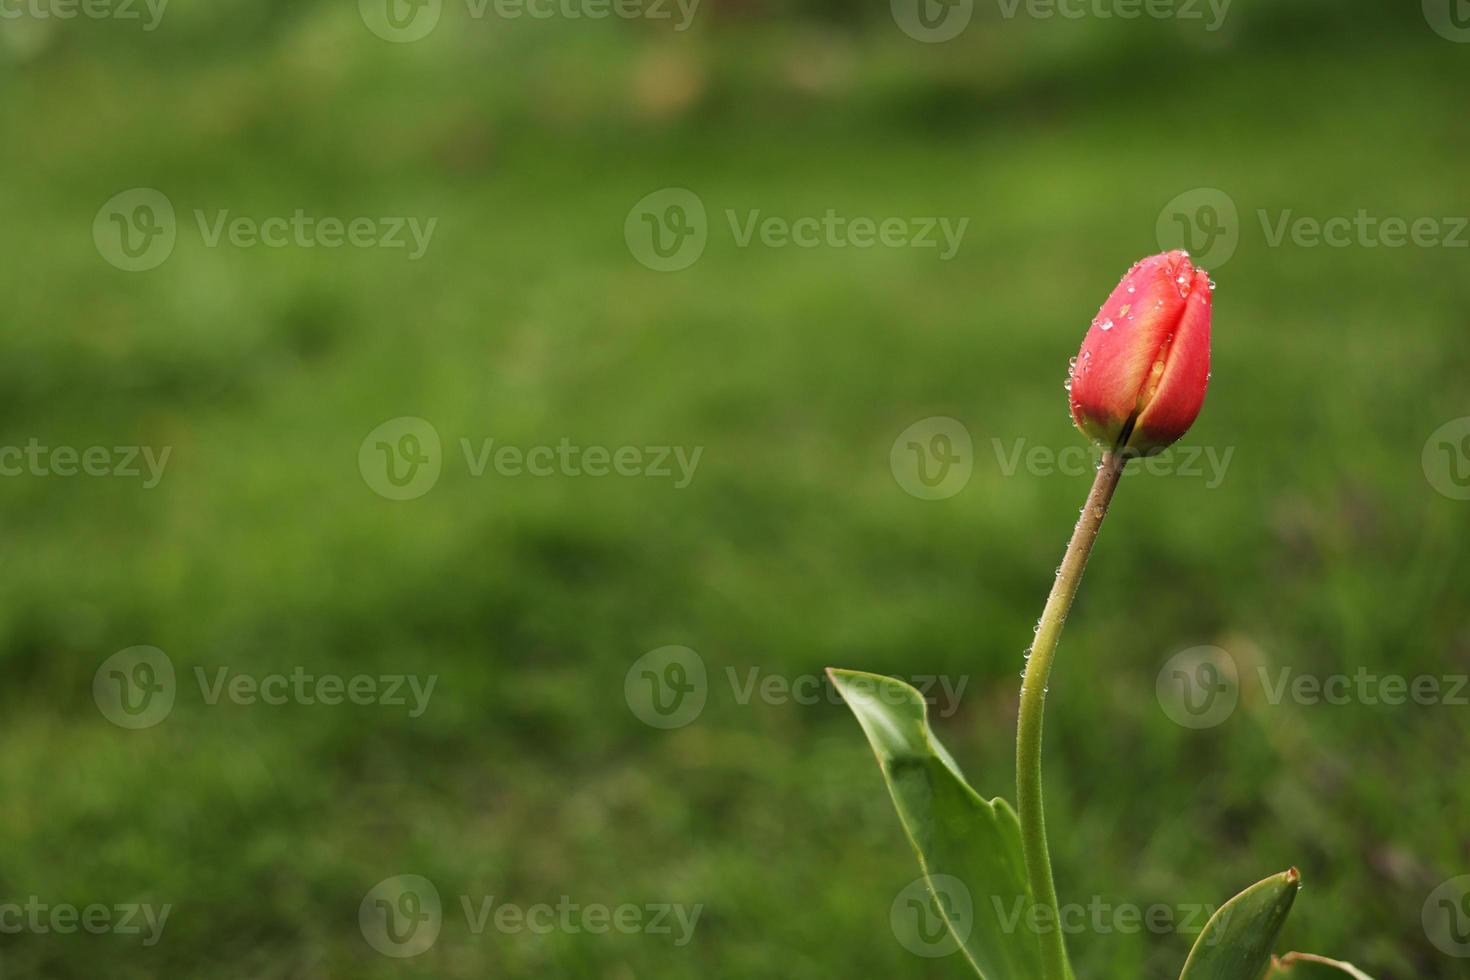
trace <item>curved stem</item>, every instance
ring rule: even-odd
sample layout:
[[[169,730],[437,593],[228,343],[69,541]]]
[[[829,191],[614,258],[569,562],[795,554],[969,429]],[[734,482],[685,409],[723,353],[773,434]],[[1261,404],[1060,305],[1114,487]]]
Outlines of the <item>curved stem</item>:
[[[1029,655],[1021,692],[1017,742],[1017,793],[1023,855],[1034,900],[1051,919],[1041,934],[1043,980],[1067,980],[1069,974],[1058,904],[1045,831],[1041,766],[1044,703],[1050,672],[1059,637],[1081,580],[1089,555],[1126,462],[1126,456],[1113,451],[1105,455],[1078,521],[1039,622],[1035,640]]]

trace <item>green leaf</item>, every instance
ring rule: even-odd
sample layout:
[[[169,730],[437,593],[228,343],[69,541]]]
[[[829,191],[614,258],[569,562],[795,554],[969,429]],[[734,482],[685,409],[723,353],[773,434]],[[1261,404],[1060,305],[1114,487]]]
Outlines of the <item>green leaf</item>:
[[[873,674],[834,669],[827,671],[834,685],[856,715],[876,755],[902,823],[919,860],[929,890],[959,947],[977,972],[987,980],[1039,980],[1042,974],[1038,929],[1056,926],[1035,917],[1021,849],[1019,819],[1004,799],[984,800],[968,785],[950,755],[934,737],[928,725],[925,701],[917,690],[897,680]],[[893,908],[895,927],[906,912],[897,901]],[[916,908],[910,914],[926,914]]]
[[[1291,953],[1274,961],[1266,980],[1373,980],[1366,974],[1349,964],[1309,954]]]
[[[1252,885],[1220,908],[1210,920],[1199,937],[1186,963],[1180,980],[1262,980],[1272,959],[1272,949],[1300,888],[1300,875],[1294,868]]]

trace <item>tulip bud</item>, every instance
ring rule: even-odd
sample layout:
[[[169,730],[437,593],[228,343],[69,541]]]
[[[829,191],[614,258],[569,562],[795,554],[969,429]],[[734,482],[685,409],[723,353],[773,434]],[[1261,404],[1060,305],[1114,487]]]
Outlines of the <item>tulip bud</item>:
[[[1186,252],[1177,250],[1144,259],[1133,266],[1100,309],[1073,364],[1068,384],[1072,416],[1079,430],[1107,448],[1131,456],[1158,453],[1185,433],[1200,412],[1209,378],[1209,343],[1212,284],[1206,272],[1194,268]]]

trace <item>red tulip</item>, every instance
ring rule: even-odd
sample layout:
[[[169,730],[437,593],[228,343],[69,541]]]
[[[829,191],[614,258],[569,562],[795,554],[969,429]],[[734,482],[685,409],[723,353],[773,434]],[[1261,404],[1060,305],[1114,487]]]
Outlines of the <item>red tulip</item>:
[[[1214,286],[1205,271],[1195,269],[1186,252],[1177,250],[1144,259],[1133,266],[1100,309],[1072,366],[1068,385],[1073,419],[1081,431],[1110,450],[1146,456],[1164,449],[1185,433],[1200,412],[1209,378],[1211,296]]]

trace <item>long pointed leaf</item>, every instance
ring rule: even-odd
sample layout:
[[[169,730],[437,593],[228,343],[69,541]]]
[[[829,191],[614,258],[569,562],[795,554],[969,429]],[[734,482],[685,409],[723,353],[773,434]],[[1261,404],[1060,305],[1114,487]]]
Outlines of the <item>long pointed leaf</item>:
[[[1266,980],[1373,980],[1369,976],[1350,964],[1309,954],[1291,953],[1274,961]]]
[[[972,966],[986,980],[1039,980],[1041,974],[1040,946],[1021,849],[1019,821],[1004,799],[984,800],[967,784],[952,758],[929,729],[925,702],[917,690],[895,679],[867,673],[829,669],[832,682],[857,717],[877,757],[895,806],[946,923]]]
[[[1217,911],[1198,938],[1179,980],[1262,980],[1271,961],[1273,947],[1300,888],[1300,875],[1294,868],[1257,883],[1233,898]]]

